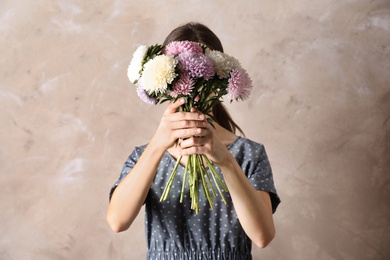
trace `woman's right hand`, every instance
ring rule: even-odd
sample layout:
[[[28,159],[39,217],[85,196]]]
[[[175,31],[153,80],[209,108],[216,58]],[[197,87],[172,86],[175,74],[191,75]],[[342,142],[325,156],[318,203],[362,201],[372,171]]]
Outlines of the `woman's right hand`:
[[[185,103],[185,99],[181,98],[174,102],[170,103],[167,108],[164,112],[161,120],[157,130],[155,134],[152,139],[155,145],[156,145],[165,151],[175,145],[177,139],[184,139],[193,136],[203,136],[207,130],[207,123],[205,119],[205,115],[194,109],[190,112],[178,112],[178,108]]]

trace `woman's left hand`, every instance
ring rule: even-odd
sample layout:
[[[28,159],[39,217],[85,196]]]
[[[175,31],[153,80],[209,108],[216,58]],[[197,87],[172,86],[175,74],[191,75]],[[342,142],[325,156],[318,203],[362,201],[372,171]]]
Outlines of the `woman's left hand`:
[[[181,151],[180,152],[181,155],[185,156],[193,154],[205,154],[211,161],[217,165],[221,164],[227,159],[230,154],[228,150],[219,139],[216,134],[216,130],[208,123],[206,127],[202,132],[202,136],[194,136],[187,139],[181,141],[180,144]],[[194,108],[191,112],[195,112]]]

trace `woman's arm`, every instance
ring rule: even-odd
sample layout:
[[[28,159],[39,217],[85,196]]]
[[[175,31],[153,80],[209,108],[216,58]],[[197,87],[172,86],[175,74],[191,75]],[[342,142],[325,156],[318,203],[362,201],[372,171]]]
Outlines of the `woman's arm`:
[[[120,183],[116,188],[111,198],[106,217],[111,229],[116,232],[124,231],[128,229],[138,214],[144,202],[154,176],[161,158],[164,152],[164,150],[158,147],[152,140],[144,151],[132,170],[129,173]]]
[[[181,142],[182,151],[182,155],[197,154],[204,154],[218,166],[220,167],[231,196],[237,215],[244,230],[250,239],[259,247],[264,248],[271,242],[275,235],[275,229],[272,214],[272,209],[270,197],[268,192],[258,191],[254,188],[233,156],[222,142],[220,142],[216,135],[216,131],[209,127],[208,135],[200,138],[194,137]]]
[[[232,155],[230,154],[231,158],[218,165],[220,167],[232,198],[234,206],[241,224],[247,235],[258,247],[263,248],[267,246],[273,239],[275,235],[275,229],[272,214],[272,209],[270,197],[268,192],[260,191],[256,190],[249,181],[239,165]]]
[[[189,137],[195,135],[202,135],[203,128],[206,124],[203,115],[197,112],[176,112],[178,107],[185,102],[181,98],[179,101],[170,104],[164,113],[158,128],[155,134],[133,168],[117,187],[112,196],[109,205],[106,217],[111,228],[116,232],[120,232],[128,229],[138,214],[145,200],[157,170],[158,166],[163,155],[166,150],[174,145],[177,139]]]

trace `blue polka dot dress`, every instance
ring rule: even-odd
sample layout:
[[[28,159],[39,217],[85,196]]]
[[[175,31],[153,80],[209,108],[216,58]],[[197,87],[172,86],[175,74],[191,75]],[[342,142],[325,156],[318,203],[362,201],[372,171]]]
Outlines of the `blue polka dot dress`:
[[[218,195],[214,200],[214,210],[211,209],[203,193],[199,191],[199,211],[198,215],[191,209],[188,186],[182,204],[180,198],[184,168],[180,165],[168,198],[164,202],[159,202],[160,198],[169,176],[172,171],[176,161],[169,153],[165,151],[145,202],[145,223],[148,252],[147,259],[164,260],[195,259],[199,260],[208,259],[216,259],[237,260],[252,259],[251,252],[251,241],[245,233],[237,217],[231,198],[228,193],[224,194],[227,201],[226,205]],[[239,136],[228,148],[241,166],[248,179],[256,189],[270,192],[273,212],[275,211],[280,201],[274,186],[272,171],[263,145]],[[134,149],[125,164],[118,180],[111,189],[110,197],[117,186],[133,167],[147,146],[142,146]],[[220,169],[216,168],[220,174]]]

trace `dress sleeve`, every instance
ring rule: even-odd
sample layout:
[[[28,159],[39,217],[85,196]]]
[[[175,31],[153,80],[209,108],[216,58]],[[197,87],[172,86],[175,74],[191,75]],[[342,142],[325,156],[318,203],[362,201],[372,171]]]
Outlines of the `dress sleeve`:
[[[120,175],[118,179],[111,188],[109,195],[109,200],[111,200],[111,198],[116,188],[123,179],[124,179],[134,166],[138,160],[140,155],[139,152],[139,148],[135,148],[131,154],[130,154],[123,167]]]
[[[257,190],[267,191],[270,195],[272,205],[272,209],[273,213],[277,210],[276,209],[281,201],[278,195],[274,184],[272,170],[264,146],[260,145],[257,149],[256,153],[258,156],[258,160],[254,161],[255,165],[251,175],[249,176],[249,180],[255,188]]]

